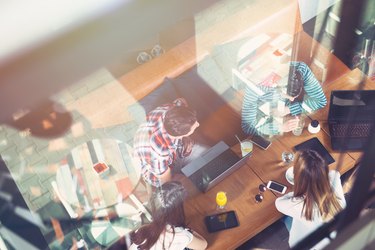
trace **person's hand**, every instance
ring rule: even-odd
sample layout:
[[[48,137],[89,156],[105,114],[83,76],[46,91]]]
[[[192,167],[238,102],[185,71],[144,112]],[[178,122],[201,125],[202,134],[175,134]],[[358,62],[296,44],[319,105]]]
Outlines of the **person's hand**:
[[[192,149],[194,145],[194,141],[189,137],[183,137],[182,140],[183,147],[182,152],[182,157],[186,157],[190,155],[192,151]]]
[[[293,102],[294,101],[296,97],[293,97],[288,95],[284,93],[281,93],[281,95],[282,97],[287,99],[291,101],[289,102]]]
[[[289,132],[297,128],[299,123],[299,117],[292,117],[294,118],[290,118],[285,121],[284,121],[282,129],[283,132]]]

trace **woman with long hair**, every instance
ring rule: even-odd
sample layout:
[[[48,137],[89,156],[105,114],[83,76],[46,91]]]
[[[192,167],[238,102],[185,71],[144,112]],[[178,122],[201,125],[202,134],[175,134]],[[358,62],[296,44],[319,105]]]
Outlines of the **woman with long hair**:
[[[311,150],[306,150],[297,152],[294,162],[294,191],[276,199],[275,205],[279,211],[288,216],[284,222],[292,219],[291,227],[286,223],[287,228],[290,231],[289,242],[291,248],[297,243],[324,223],[332,219],[340,210],[344,208],[346,204],[340,178],[339,172],[329,169],[323,158],[315,151]]]
[[[186,227],[185,222],[185,217],[183,203],[184,199],[186,196],[186,191],[182,185],[178,182],[168,182],[164,184],[153,193],[150,200],[151,209],[153,220],[150,224],[145,225],[130,234],[131,240],[133,244],[130,247],[131,250],[135,249],[144,250],[149,249],[158,250],[171,249],[175,250],[187,248],[194,249],[205,249],[207,246],[207,242],[202,236]]]

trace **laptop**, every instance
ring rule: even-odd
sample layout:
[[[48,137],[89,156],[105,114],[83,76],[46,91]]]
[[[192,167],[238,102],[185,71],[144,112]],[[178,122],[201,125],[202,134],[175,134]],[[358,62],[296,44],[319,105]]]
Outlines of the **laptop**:
[[[221,141],[215,145],[208,150],[203,154],[182,168],[181,170],[184,175],[191,180],[196,187],[202,192],[206,192],[221,181],[232,173],[239,168],[244,165],[247,159],[251,154],[251,152],[243,157],[239,157],[225,142]]]
[[[337,90],[331,92],[331,97],[329,109],[328,120],[329,130],[331,138],[331,145],[333,150],[354,151],[361,151],[365,146],[369,137],[374,124],[375,104],[375,90],[362,90],[358,91],[350,90]],[[353,119],[349,122],[348,118],[351,115]]]
[[[325,161],[327,165],[328,165],[335,162],[335,160],[324,146],[319,140],[317,137],[314,137],[306,141],[295,146],[294,148],[296,151],[299,150],[305,150],[310,149],[316,151]]]

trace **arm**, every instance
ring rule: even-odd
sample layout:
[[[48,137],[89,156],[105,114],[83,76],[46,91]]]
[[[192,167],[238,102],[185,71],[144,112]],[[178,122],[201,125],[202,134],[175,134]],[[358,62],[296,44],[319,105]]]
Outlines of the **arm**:
[[[155,175],[159,180],[161,185],[167,182],[172,180],[171,168],[170,170],[169,166],[166,171],[164,173],[160,174],[155,174]]]
[[[253,91],[249,88],[246,88],[242,106],[242,119],[241,124],[243,131],[247,134],[252,134],[250,135],[258,134],[256,129],[255,128],[256,122],[257,124],[258,101],[258,95]]]
[[[293,197],[293,192],[289,192],[283,196],[276,199],[275,204],[276,207],[278,211],[286,215],[293,217],[297,216],[296,215],[295,209],[300,203],[296,201],[292,201]],[[303,204],[303,202],[301,199],[301,204]]]
[[[157,140],[151,140],[151,144],[149,145],[153,148],[150,152],[151,156],[151,159],[149,167],[150,167],[149,171],[156,177],[160,180],[161,184],[171,180],[172,176],[171,175],[171,171],[170,166],[172,165],[173,161],[173,155],[171,155],[171,153],[168,149],[168,147],[163,144],[159,145],[159,141]]]
[[[187,245],[188,248],[196,250],[206,249],[208,244],[207,242],[201,235],[194,231],[192,231],[193,237],[192,241]]]
[[[289,104],[290,113],[293,115],[297,115],[303,112],[310,113],[314,111],[324,107],[326,105],[327,101],[320,84],[314,75],[311,70],[305,63],[301,62],[297,62],[298,66],[297,66],[302,76],[304,84],[304,88],[306,95],[302,103],[296,102]]]

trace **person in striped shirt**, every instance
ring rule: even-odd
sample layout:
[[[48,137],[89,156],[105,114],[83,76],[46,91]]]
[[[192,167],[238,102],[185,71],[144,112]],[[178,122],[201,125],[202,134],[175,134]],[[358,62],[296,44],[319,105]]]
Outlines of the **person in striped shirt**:
[[[251,135],[259,135],[269,137],[291,131],[297,127],[301,113],[310,113],[322,108],[326,105],[327,101],[320,84],[308,66],[302,62],[290,62],[289,66],[291,74],[289,79],[291,86],[293,86],[291,95],[286,94],[282,89],[281,78],[277,73],[272,73],[257,85],[248,85],[245,92],[242,108],[242,128],[245,133]]]

